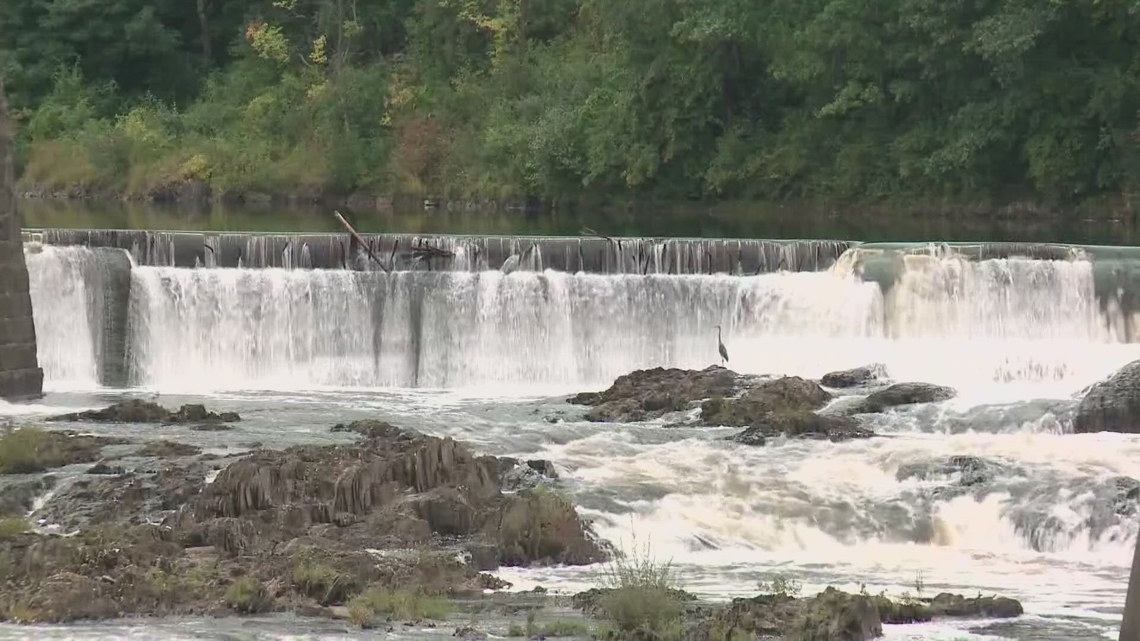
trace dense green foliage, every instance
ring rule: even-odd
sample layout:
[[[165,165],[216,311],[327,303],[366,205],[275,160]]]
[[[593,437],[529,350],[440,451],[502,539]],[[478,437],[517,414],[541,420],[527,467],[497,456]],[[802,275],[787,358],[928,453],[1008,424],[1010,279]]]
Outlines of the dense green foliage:
[[[1065,204],[1105,197],[1127,202],[1140,180],[1137,133],[1140,104],[1140,5],[1130,0],[453,0],[5,0],[0,5],[0,66],[19,112],[25,184],[99,188],[141,193],[194,177],[220,190],[310,193],[353,191],[498,198],[528,195],[562,200],[589,195],[682,199],[1040,201]]]

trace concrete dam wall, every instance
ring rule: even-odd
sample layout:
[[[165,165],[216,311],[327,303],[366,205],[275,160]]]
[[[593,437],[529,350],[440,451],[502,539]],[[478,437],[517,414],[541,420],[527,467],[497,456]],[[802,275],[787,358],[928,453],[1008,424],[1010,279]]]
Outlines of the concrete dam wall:
[[[31,299],[29,293],[29,277],[22,248],[19,216],[13,189],[14,182],[10,132],[6,99],[0,81],[0,398],[13,399],[35,397],[42,393],[43,373],[38,364],[36,337]]]
[[[91,230],[45,229],[25,231],[24,240],[52,245],[116,248],[127,251],[137,266],[173,267],[296,268],[414,271],[552,270],[572,273],[623,274],[712,274],[752,275],[782,271],[820,271],[829,268],[854,242],[828,240],[792,240],[483,236],[388,234],[361,234],[369,248],[366,252],[347,234],[212,233],[129,230]],[[368,250],[384,264],[378,267],[368,255]]]

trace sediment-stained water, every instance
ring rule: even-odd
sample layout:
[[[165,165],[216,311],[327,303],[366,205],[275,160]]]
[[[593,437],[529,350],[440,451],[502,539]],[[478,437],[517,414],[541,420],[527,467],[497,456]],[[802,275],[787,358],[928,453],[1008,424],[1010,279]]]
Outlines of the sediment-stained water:
[[[1140,478],[1140,437],[1116,434],[1069,434],[1072,410],[1083,388],[1140,355],[1140,345],[1123,342],[1125,319],[1097,298],[1092,265],[1081,261],[914,259],[888,291],[841,270],[745,276],[590,275],[555,272],[393,273],[340,271],[131,268],[127,300],[87,295],[86,287],[98,287],[82,248],[45,247],[28,261],[48,395],[35,406],[0,405],[0,413],[20,422],[71,408],[100,406],[127,395],[148,397],[170,407],[192,400],[243,415],[235,431],[205,433],[164,427],[162,436],[231,452],[252,441],[280,444],[342,441],[348,437],[327,432],[336,423],[368,416],[465,441],[488,453],[551,459],[600,534],[627,547],[649,545],[656,556],[673,559],[687,590],[719,599],[755,593],[757,583],[777,572],[803,581],[806,592],[831,584],[850,591],[999,593],[1023,600],[1027,615],[1015,621],[888,626],[887,639],[1094,639],[1116,636],[1137,528],[1135,510],[1120,503],[1118,477]],[[952,385],[960,395],[945,403],[898,408],[871,419],[882,438],[837,443],[776,439],[757,449],[722,440],[733,430],[666,427],[666,423],[592,424],[563,399],[570,393],[606,387],[616,376],[644,366],[704,367],[716,362],[716,324],[722,325],[732,368],[740,373],[821,375],[829,371],[881,361],[892,378]],[[143,638],[176,633],[164,623],[132,623],[126,628],[82,625],[28,632],[0,627],[3,638]],[[521,590],[537,584],[568,593],[595,584],[598,567],[502,571]],[[126,305],[129,312],[121,356],[98,350],[107,305]],[[964,487],[958,474],[933,472],[951,456],[976,457],[988,466],[984,480]],[[248,638],[323,638],[319,622],[281,630],[270,620]],[[99,375],[103,358],[123,358],[132,388],[107,389]],[[222,623],[197,622],[202,627],[193,638],[235,638]],[[142,426],[105,428],[147,437]]]

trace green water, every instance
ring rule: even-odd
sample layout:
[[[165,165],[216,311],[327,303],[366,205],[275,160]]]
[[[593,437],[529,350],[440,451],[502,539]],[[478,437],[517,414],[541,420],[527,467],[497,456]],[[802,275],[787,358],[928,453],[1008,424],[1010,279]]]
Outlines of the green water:
[[[757,238],[823,238],[868,241],[1012,241],[1112,245],[1133,245],[1138,233],[1127,221],[1097,220],[1093,221],[1023,218],[1015,220],[992,218],[931,216],[927,217],[870,215],[854,211],[838,213],[811,212],[764,205],[737,205],[714,209],[690,207],[651,208],[644,211],[598,211],[558,212],[529,216],[514,212],[484,211],[409,210],[393,212],[344,213],[360,232],[433,233],[492,235],[578,235],[584,226],[606,235],[633,236]],[[342,232],[330,209],[263,206],[214,206],[203,210],[138,203],[65,201],[27,199],[19,201],[26,228],[50,228],[292,232]]]

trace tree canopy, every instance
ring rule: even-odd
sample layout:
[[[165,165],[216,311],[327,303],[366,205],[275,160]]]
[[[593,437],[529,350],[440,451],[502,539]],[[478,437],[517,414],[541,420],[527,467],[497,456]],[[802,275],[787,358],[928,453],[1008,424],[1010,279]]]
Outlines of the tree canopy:
[[[918,199],[958,202],[1031,200],[1066,205],[1106,198],[1128,203],[1140,179],[1137,136],[1140,104],[1140,4],[1129,0],[473,0],[6,0],[0,4],[0,67],[19,118],[24,181],[40,185],[80,185],[138,192],[193,177],[221,190],[283,192],[370,191],[450,197],[643,197],[664,200],[752,199],[831,202]]]

